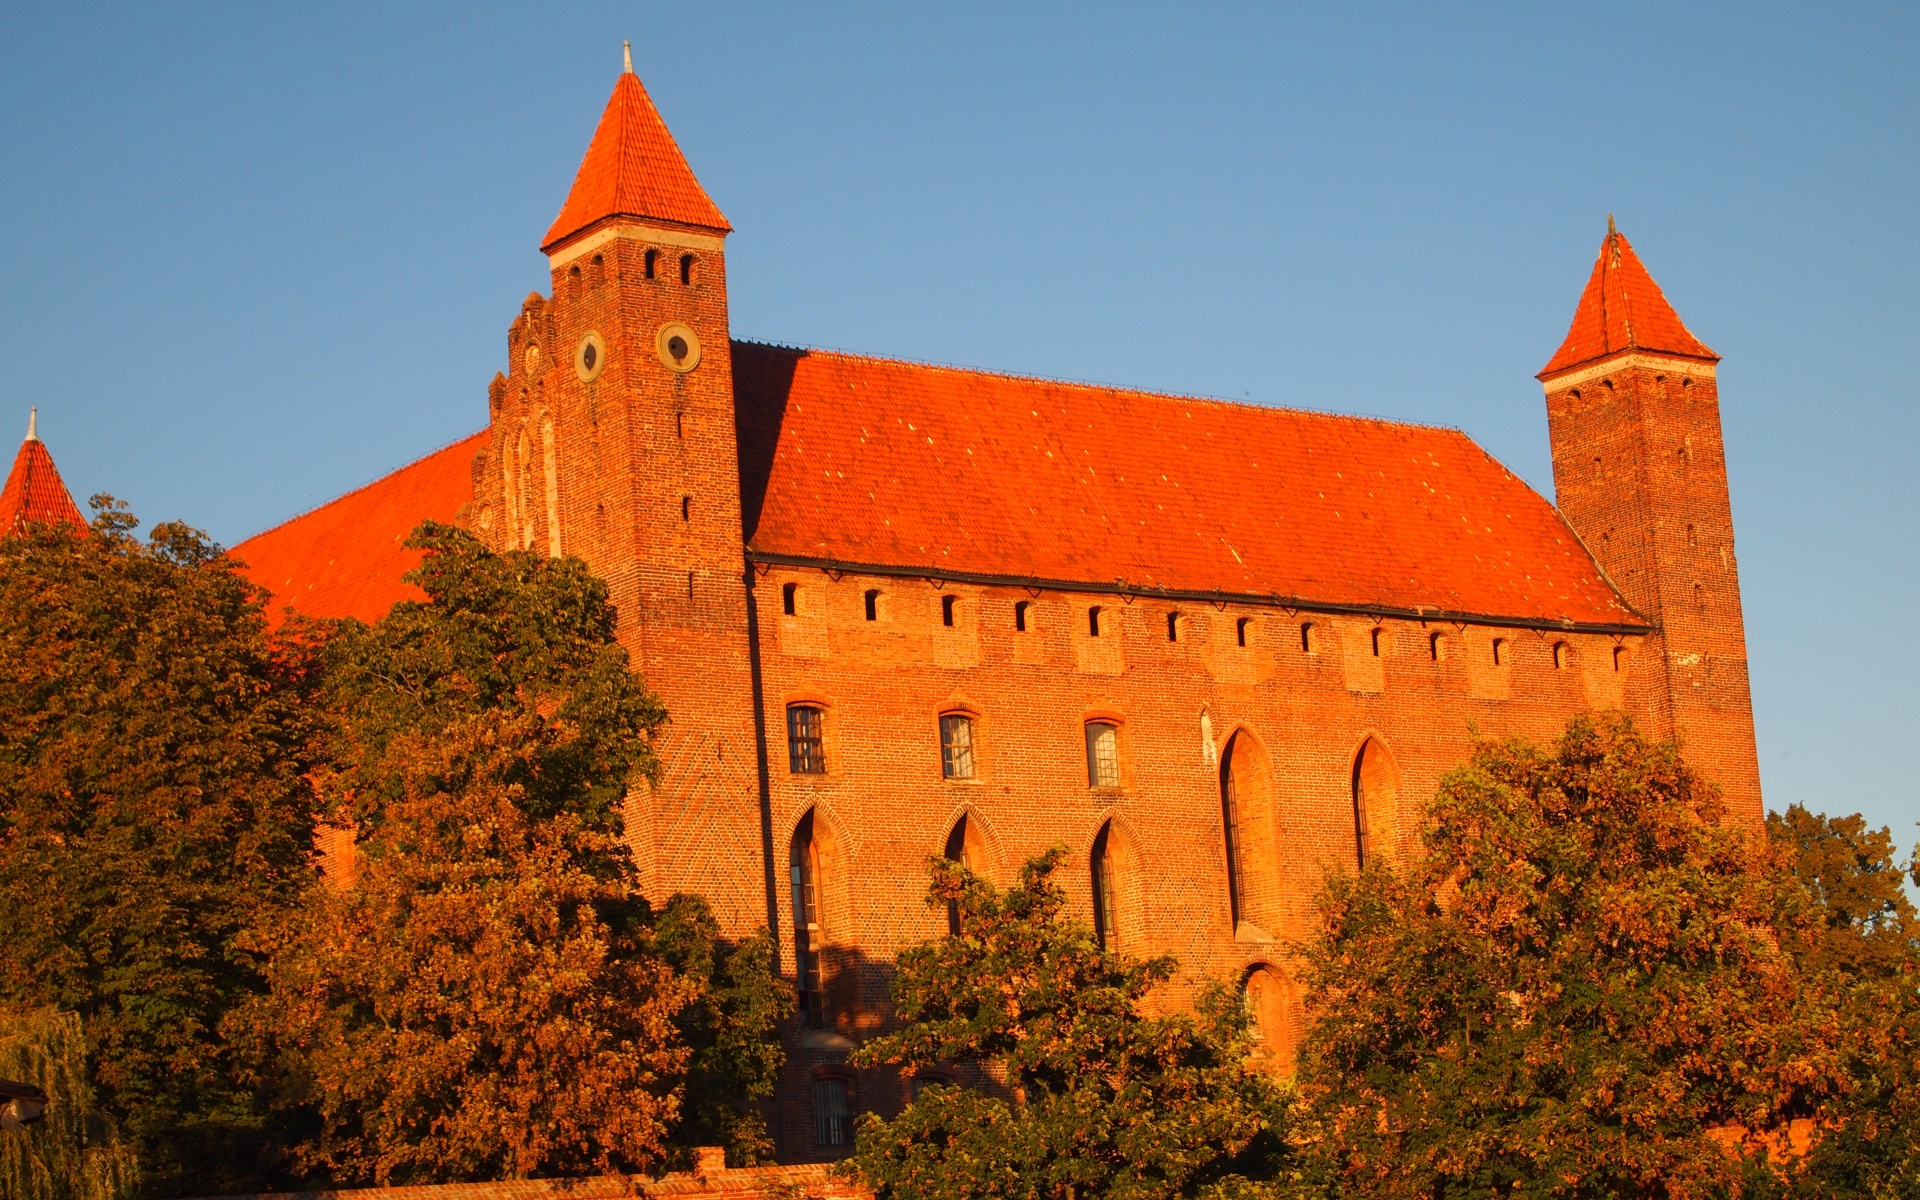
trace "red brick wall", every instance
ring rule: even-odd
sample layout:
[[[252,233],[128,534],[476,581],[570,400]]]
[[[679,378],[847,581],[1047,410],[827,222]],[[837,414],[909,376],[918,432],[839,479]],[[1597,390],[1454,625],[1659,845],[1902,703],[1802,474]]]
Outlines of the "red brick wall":
[[[782,1157],[812,1156],[806,1083],[841,1060],[847,1042],[885,1019],[886,965],[892,948],[944,932],[945,913],[924,907],[925,868],[963,812],[982,834],[988,875],[1008,884],[1024,859],[1058,843],[1071,851],[1064,878],[1081,919],[1091,921],[1090,847],[1105,821],[1119,830],[1119,944],[1129,952],[1175,954],[1184,973],[1175,1001],[1201,976],[1236,981],[1256,963],[1279,964],[1272,940],[1305,934],[1311,895],[1326,870],[1350,869],[1355,857],[1354,765],[1362,744],[1375,738],[1391,757],[1374,838],[1395,855],[1412,851],[1419,805],[1469,749],[1471,724],[1487,735],[1553,736],[1574,712],[1623,706],[1649,719],[1653,698],[1644,639],[1523,629],[1384,622],[1376,658],[1371,619],[1082,596],[856,576],[774,566],[753,581],[762,647],[775,855],[784,882],[793,829],[810,809],[823,842],[821,894],[830,1029],[797,1046],[782,1098]],[[1253,760],[1239,790],[1248,921],[1231,928],[1218,759],[1238,734]],[[825,707],[828,774],[811,777],[788,773],[783,708],[796,700]],[[955,783],[942,778],[938,715],[958,708],[976,714],[977,780]],[[1093,715],[1121,722],[1121,787],[1089,787],[1082,722]],[[861,1104],[890,1109],[904,1101],[901,1081],[877,1071],[854,1079]],[[787,962],[793,959],[792,902],[781,887],[779,924]],[[1088,637],[1088,605],[1104,608],[1103,636]],[[882,590],[878,621],[864,619],[864,593]],[[783,616],[783,585],[796,584],[797,615]],[[959,596],[954,627],[943,625],[941,599]],[[1029,600],[1027,633],[1014,631],[1014,605]],[[1178,610],[1180,641],[1167,640],[1167,613]],[[1301,623],[1316,625],[1312,652],[1302,650]],[[1252,617],[1247,647],[1238,646],[1236,623]],[[1431,658],[1432,634],[1443,635],[1443,659]],[[1504,663],[1493,663],[1493,639],[1504,639]]]
[[[551,554],[555,508],[561,552],[581,555],[608,584],[632,662],[667,705],[673,719],[658,748],[665,769],[657,792],[632,797],[628,828],[651,895],[694,889],[707,895],[728,927],[749,928],[766,922],[767,892],[751,682],[723,244],[716,234],[626,223],[594,231],[553,255],[553,300],[530,297],[508,334],[510,373],[492,388],[491,446],[476,464],[475,524],[494,546],[526,545]],[[683,373],[668,369],[657,348],[658,333],[670,321],[692,328],[702,347],[697,368]],[[575,358],[588,333],[597,333],[605,350],[597,378],[583,382]],[[553,426],[553,506],[549,506],[543,422]],[[691,282],[681,282],[681,256],[692,256]],[[524,467],[519,453],[523,430],[528,450]]]
[[[1714,366],[1704,361],[1631,353],[1563,373],[1545,382],[1558,506],[1631,605],[1659,626],[1649,664],[1656,729],[1679,736],[1688,757],[1721,784],[1732,812],[1757,822],[1763,814],[1752,716],[1743,620]]]
[[[1024,859],[1057,843],[1071,852],[1064,880],[1082,917],[1091,919],[1089,851],[1101,827],[1112,822],[1120,946],[1181,960],[1175,1004],[1202,978],[1237,981],[1259,963],[1278,971],[1266,1004],[1279,1042],[1299,1032],[1276,941],[1305,934],[1310,898],[1324,873],[1355,862],[1355,762],[1369,739],[1385,753],[1366,770],[1370,853],[1410,854],[1420,806],[1480,733],[1552,737],[1573,713],[1622,706],[1658,730],[1677,729],[1743,813],[1758,814],[1758,789],[1713,377],[1621,372],[1612,391],[1548,387],[1561,506],[1631,601],[1665,630],[1654,637],[1449,625],[1009,589],[746,564],[741,527],[723,256],[717,236],[630,224],[555,255],[553,301],[531,296],[509,332],[510,373],[493,384],[491,445],[477,460],[474,523],[495,546],[524,545],[582,555],[611,586],[624,645],[672,712],[661,788],[630,803],[629,831],[651,895],[701,890],[735,931],[773,922],[787,972],[796,961],[789,856],[794,828],[810,810],[821,848],[820,901],[827,1029],[790,1031],[791,1063],[773,1110],[783,1161],[830,1157],[814,1146],[809,1085],[823,1071],[846,1077],[858,1106],[895,1110],[906,1086],[895,1074],[842,1069],[851,1041],[886,1020],[887,966],[897,947],[944,931],[945,915],[922,904],[926,865],[964,813],[987,874],[1006,884]],[[825,708],[828,773],[817,778],[788,772],[785,707],[801,700]],[[1238,761],[1243,912],[1237,929],[1230,917],[1219,761],[1231,743]],[[938,717],[961,710],[975,717],[977,779],[942,779]],[[1120,725],[1120,786],[1089,787],[1083,723],[1094,716]],[[701,365],[682,375],[661,365],[655,337],[667,321],[685,322],[703,343]],[[598,378],[582,381],[574,358],[589,330],[606,346]],[[680,283],[680,254],[697,254],[693,283]],[[1090,637],[1087,607],[1104,609],[1102,636]],[[880,589],[878,620],[865,619],[864,593]],[[1014,631],[1015,603],[1029,602],[1027,632]],[[553,426],[551,504],[543,426]],[[797,613],[784,615],[782,587],[796,584]],[[1168,641],[1168,613],[1178,609],[1180,639]]]

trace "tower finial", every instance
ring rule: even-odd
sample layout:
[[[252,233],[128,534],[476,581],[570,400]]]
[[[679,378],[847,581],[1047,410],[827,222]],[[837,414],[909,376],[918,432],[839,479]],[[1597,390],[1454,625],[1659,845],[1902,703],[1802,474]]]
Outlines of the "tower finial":
[[[1608,219],[1608,233],[1609,237],[1614,237],[1617,233],[1615,225],[1615,219],[1613,214],[1609,212]]]
[[[624,71],[625,74],[633,74],[634,70],[631,53],[631,45],[630,41],[623,41]]]
[[[25,440],[30,442],[39,440],[37,437],[37,406],[30,408],[29,425]]]

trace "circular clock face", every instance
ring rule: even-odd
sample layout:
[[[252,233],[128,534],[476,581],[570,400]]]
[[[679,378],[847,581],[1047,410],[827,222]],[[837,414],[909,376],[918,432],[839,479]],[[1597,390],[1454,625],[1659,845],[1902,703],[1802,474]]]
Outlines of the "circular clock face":
[[[662,364],[675,373],[686,373],[698,366],[701,356],[701,346],[698,337],[685,324],[674,322],[661,326],[656,338],[656,349]]]
[[[576,348],[574,359],[576,374],[582,382],[591,382],[597,378],[603,369],[606,361],[606,347],[600,334],[596,331],[588,331],[581,338]]]

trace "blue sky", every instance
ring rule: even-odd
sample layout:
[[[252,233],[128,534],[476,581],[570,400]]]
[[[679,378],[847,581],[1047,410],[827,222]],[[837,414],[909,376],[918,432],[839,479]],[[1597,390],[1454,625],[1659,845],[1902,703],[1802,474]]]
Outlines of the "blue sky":
[[[1904,606],[1920,584],[1915,358],[1920,298],[1920,8],[1905,6],[1226,6],[1222,5],[335,5],[10,5],[0,11],[0,420],[24,424],[29,404],[75,495],[111,490],[148,519],[183,517],[229,544],[477,428],[518,301],[547,280],[537,242],[560,204],[631,37],[638,69],[702,180],[735,226],[728,266],[735,335],[1459,426],[1549,496],[1552,483],[1537,371],[1561,339],[1611,211],[1691,328],[1717,351],[1768,804],[1866,812],[1912,845],[1920,799],[1899,747],[1920,745],[1914,690],[1920,664]]]

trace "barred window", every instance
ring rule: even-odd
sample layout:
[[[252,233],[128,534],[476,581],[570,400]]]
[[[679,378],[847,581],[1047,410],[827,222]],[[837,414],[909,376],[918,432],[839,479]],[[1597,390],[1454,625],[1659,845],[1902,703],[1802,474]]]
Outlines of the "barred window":
[[[1112,722],[1088,722],[1085,728],[1089,785],[1093,787],[1115,787],[1119,785],[1119,769],[1116,726]]]
[[[847,1086],[842,1079],[824,1078],[814,1081],[812,1089],[816,1144],[825,1147],[839,1147],[849,1144],[851,1117]]]
[[[940,727],[943,774],[946,779],[971,779],[975,777],[975,768],[971,717],[961,714],[948,714],[940,717]]]
[[[817,707],[806,705],[794,705],[787,709],[790,772],[794,774],[826,774],[823,743],[823,711]]]

